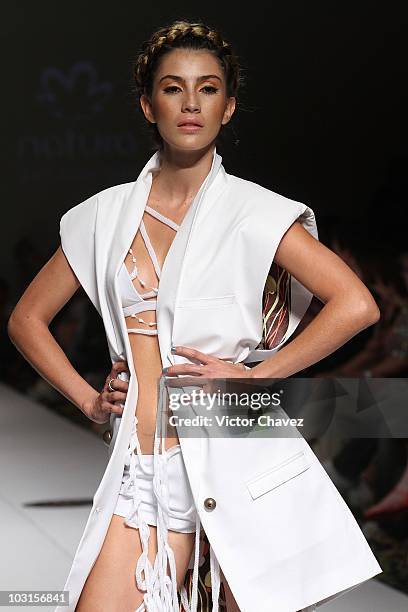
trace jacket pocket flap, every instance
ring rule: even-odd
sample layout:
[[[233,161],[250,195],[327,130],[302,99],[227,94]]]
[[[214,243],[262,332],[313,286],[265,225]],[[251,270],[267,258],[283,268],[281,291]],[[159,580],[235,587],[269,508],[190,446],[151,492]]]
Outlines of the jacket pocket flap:
[[[270,469],[249,480],[245,483],[253,499],[255,499],[300,474],[309,468],[311,464],[303,449],[294,455],[281,462]]]

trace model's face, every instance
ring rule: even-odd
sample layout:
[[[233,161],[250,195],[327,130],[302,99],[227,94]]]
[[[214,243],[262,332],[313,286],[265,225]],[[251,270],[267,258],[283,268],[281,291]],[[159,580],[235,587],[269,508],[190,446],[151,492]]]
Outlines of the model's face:
[[[205,50],[174,49],[162,57],[155,74],[151,101],[144,94],[140,100],[143,111],[148,121],[155,123],[165,144],[179,150],[198,150],[207,146],[217,137],[222,125],[228,123],[235,109],[235,97],[227,98],[226,86],[224,74],[217,58]],[[178,124],[189,121],[195,121],[201,126],[186,128]]]

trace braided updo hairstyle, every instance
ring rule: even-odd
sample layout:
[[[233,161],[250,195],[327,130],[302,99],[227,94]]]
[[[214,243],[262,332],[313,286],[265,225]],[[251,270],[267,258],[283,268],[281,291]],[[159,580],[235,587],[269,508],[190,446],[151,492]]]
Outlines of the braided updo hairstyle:
[[[165,54],[176,48],[181,48],[199,50],[203,49],[212,52],[218,59],[225,75],[227,97],[236,97],[236,109],[238,105],[238,90],[243,84],[243,70],[238,63],[238,59],[231,46],[222,36],[219,30],[210,27],[201,22],[191,22],[183,20],[177,20],[159,29],[151,35],[149,39],[143,42],[133,63],[133,93],[139,98],[144,94],[151,100],[154,76],[160,58]],[[163,149],[163,141],[156,125],[147,122],[149,131],[153,131],[154,148]],[[225,128],[230,127],[235,134],[231,119],[227,124],[222,126],[217,138],[216,146],[221,143],[221,134]],[[240,142],[235,138],[235,145]],[[142,112],[139,104],[139,110]]]

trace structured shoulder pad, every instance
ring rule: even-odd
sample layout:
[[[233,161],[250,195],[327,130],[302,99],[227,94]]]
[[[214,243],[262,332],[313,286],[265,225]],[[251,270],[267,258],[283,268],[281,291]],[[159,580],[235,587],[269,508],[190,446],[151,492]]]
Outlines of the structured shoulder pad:
[[[78,280],[97,310],[101,315],[101,312],[97,290],[96,273],[95,248],[95,229],[98,201],[98,194],[95,194],[68,210],[60,219],[60,236],[62,249],[70,265]]]

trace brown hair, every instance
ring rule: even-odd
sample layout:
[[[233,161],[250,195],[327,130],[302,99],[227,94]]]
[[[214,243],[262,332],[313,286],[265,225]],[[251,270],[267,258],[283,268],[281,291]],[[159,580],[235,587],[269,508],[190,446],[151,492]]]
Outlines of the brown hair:
[[[142,93],[151,99],[154,75],[160,58],[165,54],[176,48],[199,49],[209,50],[217,57],[224,72],[226,83],[227,97],[237,97],[238,91],[243,84],[243,70],[238,63],[238,59],[229,42],[225,41],[218,29],[212,28],[200,22],[191,22],[183,20],[177,20],[172,23],[159,29],[152,34],[149,39],[143,42],[133,63],[133,74],[134,84],[133,91],[139,100]],[[163,142],[156,125],[148,122],[148,129],[153,131],[153,139],[156,147],[162,148]],[[221,133],[225,127],[230,126],[235,136],[232,120],[222,127],[217,137],[217,144],[220,144]],[[235,140],[235,145],[240,141]],[[235,106],[238,106],[238,98]]]

